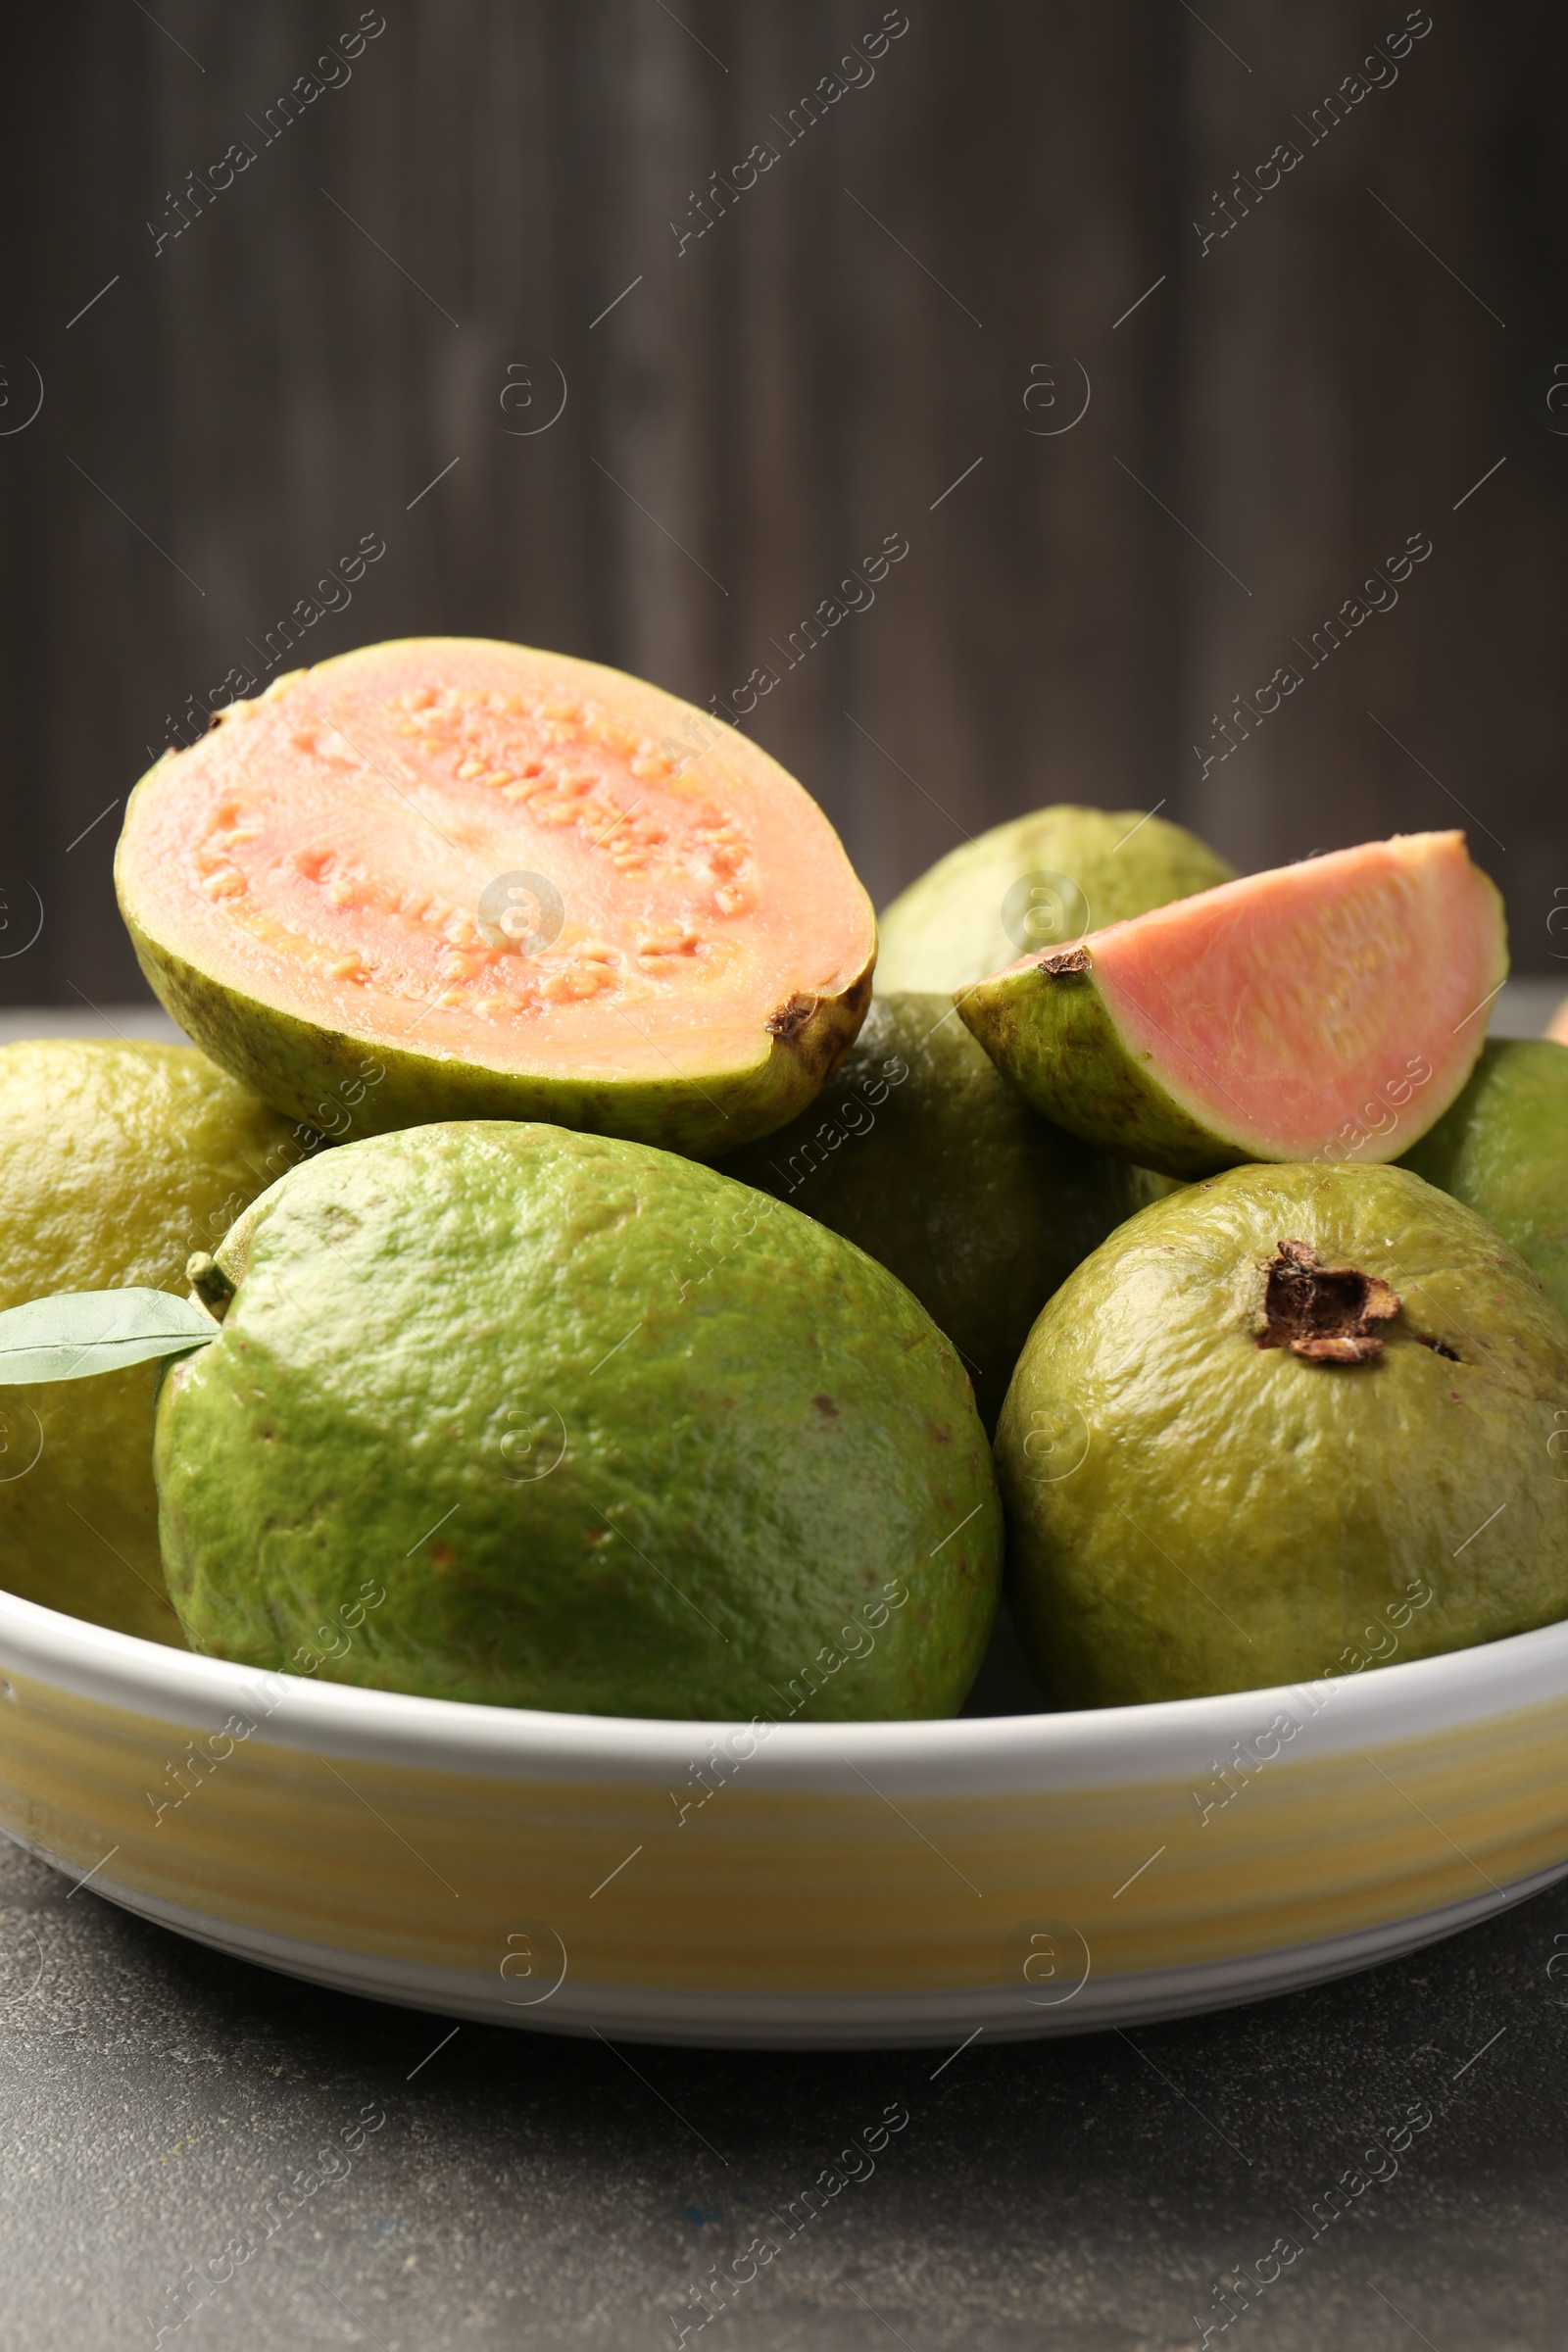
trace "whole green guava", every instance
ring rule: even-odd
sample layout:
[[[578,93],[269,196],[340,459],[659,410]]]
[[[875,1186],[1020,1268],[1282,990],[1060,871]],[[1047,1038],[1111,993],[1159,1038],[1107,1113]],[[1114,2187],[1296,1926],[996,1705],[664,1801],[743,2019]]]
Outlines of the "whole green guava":
[[[1482,1215],[1523,1258],[1560,1311],[1568,1313],[1568,1048],[1551,1040],[1489,1040],[1461,1095],[1400,1162]]]
[[[1042,1305],[1072,1268],[1119,1223],[1172,1184],[1066,1134],[1034,1112],[995,1066],[946,998],[912,993],[875,998],[855,1047],[810,1109],[782,1130],[722,1161],[724,1171],[799,1207],[877,1259],[910,1290],[963,1357],[986,1429],[993,1430],[1017,1355]]]
[[[1024,1348],[1000,1422],[996,1455],[1008,1523],[1010,1595],[1025,1648],[1044,1688],[1063,1705],[1104,1705],[1198,1695],[1339,1674],[1375,1655],[1404,1661],[1540,1627],[1568,1613],[1568,1326],[1518,1257],[1479,1216],[1400,1167],[1248,1166],[1186,1188],[1133,1217],[1076,1270],[1046,1307]]]
[[[906,889],[880,915],[875,992],[948,992],[967,987],[1027,954],[1062,946],[1088,933],[1234,879],[1236,870],[1194,834],[1159,815],[1062,803],[1006,821],[951,851]]]
[[[0,1208],[4,1237],[0,1309],[55,1293],[136,1287],[181,1291],[189,1254],[212,1248],[245,1206],[316,1142],[190,1046],[57,1038],[18,1042],[0,1049]],[[0,1402],[0,1586],[22,1597],[138,1637],[183,1646],[160,1560],[152,1455],[158,1366],[143,1362],[83,1383],[8,1386]]]
[[[218,1339],[172,1369],[159,1401],[157,1468],[169,1587],[193,1646],[247,1664],[461,1700],[638,1717],[940,1717],[960,1705],[986,1647],[1000,1585],[1002,1524],[988,1448],[958,1358],[916,1301],[884,1269],[808,1218],[708,1168],[653,1148],[531,1123],[455,1121],[352,1143],[285,1177],[228,1234],[202,1295],[235,1285]]]

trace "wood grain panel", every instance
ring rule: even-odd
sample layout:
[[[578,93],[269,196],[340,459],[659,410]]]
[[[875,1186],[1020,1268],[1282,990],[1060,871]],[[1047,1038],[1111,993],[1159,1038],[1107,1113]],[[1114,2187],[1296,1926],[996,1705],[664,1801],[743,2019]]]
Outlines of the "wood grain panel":
[[[1288,12],[1249,4],[921,7],[878,55],[844,66],[884,18],[877,0],[390,1],[382,30],[283,128],[275,104],[360,11],[168,0],[157,23],[114,0],[19,19],[4,95],[6,407],[0,409],[3,1003],[106,1001],[142,992],[112,903],[115,806],[163,741],[191,728],[229,674],[276,675],[286,617],[331,598],[287,661],[416,630],[500,634],[618,662],[719,709],[774,677],[746,723],[823,799],[879,901],[966,833],[1053,797],[1168,809],[1251,865],[1398,827],[1461,821],[1507,891],[1520,967],[1555,969],[1546,920],[1568,877],[1562,788],[1568,395],[1546,408],[1568,334],[1560,292],[1568,189],[1561,103],[1568,26],[1540,0],[1498,14],[1460,0],[1329,131],[1324,101],[1406,14],[1343,0]],[[1413,531],[1434,547],[1397,592],[1312,667],[1312,636]],[[1220,237],[1216,200],[1285,140],[1300,159]],[[174,196],[239,141],[254,159],[159,246]],[[1216,726],[1286,664],[1301,683],[1231,752]],[[387,546],[348,594],[317,587],[366,533]],[[864,594],[841,586],[891,533],[909,552]],[[800,626],[831,597],[860,604],[804,652]],[[11,431],[32,361],[46,389],[36,421]],[[810,121],[804,101],[832,74],[847,86]]]

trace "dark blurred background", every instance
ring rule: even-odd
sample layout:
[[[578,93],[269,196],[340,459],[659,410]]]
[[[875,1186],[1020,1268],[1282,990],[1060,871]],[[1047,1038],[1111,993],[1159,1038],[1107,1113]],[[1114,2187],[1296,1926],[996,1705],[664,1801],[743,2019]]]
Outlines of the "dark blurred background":
[[[1518,969],[1551,974],[1566,956],[1568,669],[1559,647],[1568,577],[1567,16],[1544,0],[1433,0],[1432,12],[1337,0],[1072,0],[883,7],[872,0],[386,0],[382,8],[81,0],[12,19],[6,83],[0,514],[4,552],[0,1000],[63,1004],[144,995],[115,911],[110,867],[124,793],[167,742],[188,740],[233,684],[392,634],[493,633],[612,662],[720,710],[890,533],[909,551],[743,721],[824,802],[879,904],[963,835],[1053,798],[1165,810],[1251,867],[1396,829],[1459,823],[1507,895]],[[386,550],[351,578],[362,539]]]

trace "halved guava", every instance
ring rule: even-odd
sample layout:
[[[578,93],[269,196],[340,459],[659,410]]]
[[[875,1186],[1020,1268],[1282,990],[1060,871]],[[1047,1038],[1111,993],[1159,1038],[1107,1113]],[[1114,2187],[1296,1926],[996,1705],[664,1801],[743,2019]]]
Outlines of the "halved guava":
[[[1400,1154],[1441,1116],[1464,1085],[1484,1041],[1489,1006],[1508,972],[1502,902],[1456,831],[1394,837],[1231,882],[1093,934],[1076,947],[1023,959],[956,997],[963,1021],[1035,1107],[1079,1136],[1170,1174],[1193,1179],[1245,1161],[1382,1163]]]
[[[230,706],[199,744],[162,759],[132,793],[116,863],[121,906],[154,992],[212,1057],[280,1107],[315,1121],[353,1085],[356,1135],[458,1116],[535,1118],[702,1152],[727,1151],[788,1120],[810,1100],[856,1037],[869,995],[876,933],[871,907],[827,819],[799,784],[752,742],[654,686],[586,661],[491,641],[429,637],[372,646],[280,678],[259,699]]]

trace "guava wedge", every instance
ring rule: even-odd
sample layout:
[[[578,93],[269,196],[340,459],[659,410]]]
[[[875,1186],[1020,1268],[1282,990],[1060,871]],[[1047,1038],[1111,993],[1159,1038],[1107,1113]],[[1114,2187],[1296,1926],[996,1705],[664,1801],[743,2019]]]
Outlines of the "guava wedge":
[[[1088,933],[1230,880],[1236,869],[1186,829],[1157,815],[1066,804],[1052,806],[1000,824],[945,856],[905,890],[881,914],[876,993],[951,991],[970,985],[1027,953],[1056,949]]]
[[[385,1070],[357,1133],[467,1115],[542,1119],[704,1153],[732,1148],[787,1120],[809,1101],[854,1038],[869,997],[875,919],[830,824],[798,783],[741,734],[648,684],[585,661],[491,641],[427,637],[368,647],[280,678],[261,697],[229,706],[199,744],[162,759],[131,795],[116,862],[120,904],[144,970],[162,1002],[213,1058],[280,1107],[304,1118],[369,1055]]]
[[[1503,906],[1494,886],[1469,859],[1462,832],[1398,836],[1238,880],[1094,934],[1076,947],[1023,959],[956,997],[961,1018],[1034,1107],[1086,1140],[1188,1180],[1245,1161],[1385,1162],[1406,1150],[1454,1101],[1481,1051],[1489,1005],[1507,974]]]
[[[1496,1640],[1568,1615],[1568,1469],[1560,1427],[1568,1383],[1568,1326],[1520,1259],[1479,1216],[1401,1167],[1248,1166],[1187,1188],[1142,1210],[1082,1264],[1049,1302],[1026,1344],[1000,1421],[996,1456],[1008,1520],[1010,1599],[1027,1654],[1045,1689],[1064,1706],[1135,1703],[1324,1678]]]
[[[1548,1040],[1489,1040],[1464,1089],[1447,1111],[1404,1157],[1402,1163],[1484,1217],[1518,1253],[1561,1311],[1568,1315],[1568,1047]]]
[[[252,1665],[455,1699],[630,1716],[858,1718],[944,1716],[959,1706],[986,1647],[1001,1578],[1001,1516],[987,1445],[958,1357],[913,1298],[880,1266],[810,1219],[697,1163],[637,1145],[530,1123],[462,1121],[352,1143],[287,1175],[238,1222],[196,1286],[222,1316],[220,1337],[172,1366],[160,1397],[156,1457],[169,1586],[193,1647]]]
[[[1041,1307],[1069,1271],[1119,1223],[1166,1187],[1166,1182],[1042,1120],[1001,1075],[943,996],[907,993],[875,998],[855,1047],[812,1107],[788,1126],[718,1164],[730,1174],[807,1212],[879,1260],[911,1291],[965,1359],[984,1425],[993,1430],[1018,1353]]]
[[[188,1256],[213,1248],[244,1207],[316,1144],[191,1047],[52,1039],[0,1047],[0,1310],[55,1292],[139,1287],[182,1293]],[[0,1586],[26,1599],[146,1639],[184,1645],[160,1564],[152,1456],[157,1367],[147,1362],[68,1388],[42,1383],[0,1389]]]

